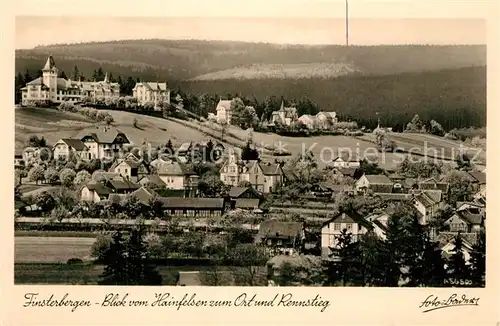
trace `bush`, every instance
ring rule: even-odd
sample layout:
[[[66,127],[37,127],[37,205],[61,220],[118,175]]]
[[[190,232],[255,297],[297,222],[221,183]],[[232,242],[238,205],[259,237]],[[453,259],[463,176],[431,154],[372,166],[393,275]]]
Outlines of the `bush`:
[[[67,263],[68,265],[83,264],[83,263],[82,259],[78,258],[72,258],[68,259]]]
[[[109,235],[99,235],[96,240],[93,244],[91,248],[91,256],[96,259],[100,261],[104,259],[106,254],[110,247],[113,240],[111,236]]]

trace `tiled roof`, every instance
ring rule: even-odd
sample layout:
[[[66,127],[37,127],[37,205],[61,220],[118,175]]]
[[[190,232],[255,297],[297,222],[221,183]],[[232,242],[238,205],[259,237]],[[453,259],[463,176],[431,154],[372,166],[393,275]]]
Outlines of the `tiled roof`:
[[[188,209],[193,208],[205,208],[218,209],[222,209],[224,205],[224,198],[193,198],[171,197],[159,197],[159,200],[163,202],[165,208],[184,208]]]
[[[112,165],[109,170],[109,172],[113,172],[116,167],[122,163],[124,163],[128,165],[131,169],[137,168],[143,163],[142,161],[138,161],[131,159],[116,159]]]
[[[346,152],[344,151],[340,151],[337,156],[334,157],[333,161],[337,161],[340,160],[344,162],[359,162],[359,158],[357,154],[353,153]]]
[[[122,180],[118,180],[114,179],[108,181],[109,185],[113,187],[114,189],[119,190],[128,190],[137,189],[140,187],[139,185],[132,182],[123,178]]]
[[[189,167],[182,163],[174,161],[165,161],[167,162],[162,162],[157,165],[157,171],[158,175],[180,175],[178,176],[187,175],[195,175],[195,172],[190,169]]]
[[[424,193],[435,202],[441,202],[442,198],[442,191],[440,190],[425,190]]]
[[[262,222],[259,227],[258,235],[262,238],[267,237],[295,237],[299,235],[303,228],[303,223],[299,222],[285,222],[279,221],[275,219],[270,219],[272,220],[267,220]]]
[[[483,221],[484,216],[481,214],[472,214],[466,211],[465,211],[456,212],[456,214],[462,218],[465,221],[470,224],[477,225],[481,225]]]
[[[379,196],[382,200],[401,201],[407,201],[412,199],[413,198],[411,194],[395,193],[374,193],[374,196]]]
[[[111,172],[107,172],[103,170],[96,170],[92,175],[91,180],[96,181],[107,180],[116,179],[121,180],[122,178],[119,173]]]
[[[158,186],[166,186],[166,184],[159,176],[155,174],[156,175],[149,175],[145,176],[138,181],[142,184],[143,184],[143,181],[147,180],[147,182]]]
[[[353,177],[356,173],[358,170],[358,168],[353,167],[345,168],[340,167],[342,168],[337,168],[337,172],[338,170],[342,175],[347,176]]]
[[[231,102],[233,101],[229,100],[220,100],[217,105],[217,108],[222,107],[226,110],[230,110]]]
[[[191,147],[192,143],[190,142],[184,142],[186,143],[182,143],[180,147],[178,149],[179,152],[183,152],[188,151]]]
[[[249,187],[231,187],[229,191],[229,197],[233,197],[232,198],[241,196],[241,195],[249,189]]]
[[[47,59],[47,60],[42,70],[49,70],[55,67],[55,62],[52,56],[50,55]]]
[[[469,174],[474,180],[480,184],[486,184],[486,174],[482,172],[476,171],[472,171],[474,172],[469,172]]]
[[[279,165],[279,164],[267,162],[260,162],[259,165],[264,175],[282,175],[282,171]]]
[[[112,193],[112,190],[104,185],[98,182],[91,182],[86,185],[86,187],[90,190],[94,191],[99,195],[108,195]]]
[[[93,138],[96,142],[100,143],[111,144],[115,140],[118,135],[118,134],[122,134],[125,136],[121,131],[111,127],[105,127],[105,129],[100,128],[90,133],[87,133],[80,137],[82,139],[89,136]]]
[[[371,185],[379,184],[380,185],[391,185],[392,188],[393,183],[387,176],[383,175],[366,175],[367,174],[364,175]]]
[[[153,198],[153,193],[143,187],[142,187],[130,194],[133,196],[137,198],[141,203],[145,204],[149,204],[150,199]]]
[[[69,146],[73,148],[78,151],[82,151],[87,150],[87,148],[83,142],[79,139],[74,139],[67,138],[61,140],[66,143]]]
[[[454,243],[454,240],[458,233],[456,232],[440,232],[437,236],[437,240],[440,244],[441,247],[445,245],[450,242]],[[460,233],[461,238],[463,239],[466,244],[470,246],[474,245],[477,241],[478,237],[478,233]]]
[[[358,223],[364,226],[369,227],[370,227],[370,224],[360,215],[356,212],[341,212],[322,225],[326,225],[332,223]]]
[[[39,77],[27,83],[27,85],[43,85],[43,78],[41,77]]]

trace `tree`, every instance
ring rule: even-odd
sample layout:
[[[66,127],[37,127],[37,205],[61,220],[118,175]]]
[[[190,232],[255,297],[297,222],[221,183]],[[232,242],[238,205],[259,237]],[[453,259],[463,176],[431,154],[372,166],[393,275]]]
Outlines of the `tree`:
[[[76,174],[74,170],[66,168],[64,168],[60,173],[59,178],[60,180],[62,185],[66,187],[71,187],[75,178]]]
[[[448,201],[453,204],[460,200],[466,200],[469,195],[473,193],[472,183],[470,179],[465,172],[461,171],[452,170],[443,176],[443,181],[449,183],[449,194]]]
[[[268,257],[263,248],[252,244],[239,244],[228,252],[228,258],[236,268],[233,268],[235,276],[235,280],[238,285],[249,286],[253,286],[262,285],[265,281],[265,273],[262,269],[267,261]]]
[[[47,182],[51,184],[55,183],[57,182],[59,178],[59,174],[57,170],[55,168],[49,167],[44,173],[44,177],[46,181]]]
[[[106,258],[107,253],[110,249],[113,242],[113,237],[109,235],[105,234],[101,234],[97,236],[97,237],[91,248],[91,257],[96,258],[99,262],[103,262]]]
[[[337,244],[334,248],[331,248],[332,252],[332,257],[334,257],[338,260],[330,270],[328,277],[331,284],[334,284],[336,280],[340,280],[343,286],[353,281],[357,273],[356,258],[359,255],[357,245],[353,240],[352,234],[345,229],[343,229],[340,234],[341,235],[336,236]]]
[[[81,77],[80,72],[77,66],[78,65],[74,65],[72,72],[71,79],[72,77],[72,80],[78,81],[80,78]]]
[[[159,199],[156,195],[149,200],[149,216],[153,218],[157,217],[162,218],[164,215],[164,211],[163,202],[159,200]]]
[[[44,212],[46,212],[50,211],[54,208],[56,203],[52,195],[48,192],[44,191],[44,192],[37,194],[34,199],[34,203]]]
[[[75,186],[78,186],[83,184],[92,178],[89,172],[85,170],[80,170],[76,175],[74,179],[74,182]]]
[[[67,77],[64,71],[62,69],[59,73],[58,79],[59,78],[67,79]]]
[[[230,122],[231,124],[239,127],[243,127],[246,123],[246,121],[244,121],[244,115],[245,105],[243,101],[239,98],[237,97],[232,100],[230,105],[230,109],[232,113]]]
[[[29,139],[28,143],[28,147],[33,147],[37,148],[46,147],[46,141],[44,138],[44,137],[39,138],[38,136],[31,136]]]
[[[485,258],[486,245],[485,232],[481,231],[478,236],[477,243],[473,245],[471,255],[472,271],[471,275],[473,284],[476,287],[485,287],[486,256]]]
[[[28,175],[28,179],[37,183],[38,185],[39,181],[43,181],[45,178],[44,171],[45,173],[43,166],[39,165],[37,165],[35,166],[29,170]]]
[[[122,211],[130,218],[137,218],[135,217],[143,216],[144,211],[145,213],[145,208],[141,202],[136,197],[132,195],[128,195],[122,204]]]
[[[449,274],[457,280],[465,280],[470,277],[471,271],[469,267],[466,263],[464,252],[463,243],[462,237],[460,233],[458,233],[454,240],[454,248],[448,262],[448,267],[447,269]]]
[[[247,142],[241,153],[241,160],[245,161],[252,160],[258,160],[259,158],[259,152],[255,148],[251,148],[250,146],[250,142]]]
[[[247,107],[244,107],[241,113],[240,126],[242,129],[253,128],[259,123],[259,120],[254,107],[249,106],[245,106]]]
[[[422,120],[421,121],[418,114],[416,114],[411,121],[407,124],[406,129],[405,131],[410,132],[425,132],[425,125]]]
[[[124,240],[121,231],[116,231],[108,248],[102,255],[102,261],[105,265],[105,267],[99,284],[104,285],[128,285],[127,257]]]
[[[150,261],[146,244],[143,238],[143,232],[140,228],[131,230],[129,238],[126,244],[126,254],[127,271],[128,285],[161,285],[162,281],[162,278]]]

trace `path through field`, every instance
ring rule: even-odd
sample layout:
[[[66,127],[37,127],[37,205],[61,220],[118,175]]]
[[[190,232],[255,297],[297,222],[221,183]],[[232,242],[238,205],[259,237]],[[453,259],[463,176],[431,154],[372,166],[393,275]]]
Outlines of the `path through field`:
[[[15,237],[15,262],[50,262],[54,263],[61,262],[65,263],[69,258],[78,258],[84,260],[90,259],[90,253],[91,247],[96,238],[70,237]]]

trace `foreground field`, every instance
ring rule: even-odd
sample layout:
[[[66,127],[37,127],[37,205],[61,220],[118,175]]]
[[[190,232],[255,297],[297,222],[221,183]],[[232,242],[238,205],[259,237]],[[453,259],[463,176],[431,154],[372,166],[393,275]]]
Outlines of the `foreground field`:
[[[98,284],[99,278],[103,271],[103,266],[89,263],[72,265],[53,263],[16,263],[14,266],[14,284],[39,284],[90,285],[94,285]],[[179,271],[201,271],[208,268],[207,266],[158,266],[157,269],[161,276],[163,285],[175,285],[177,281]]]
[[[90,255],[91,247],[95,240],[95,238],[89,237],[36,237],[25,236],[21,237],[15,237],[15,263],[19,262],[26,263],[30,262],[39,263],[66,263],[68,259],[77,258],[84,260],[90,260]]]

